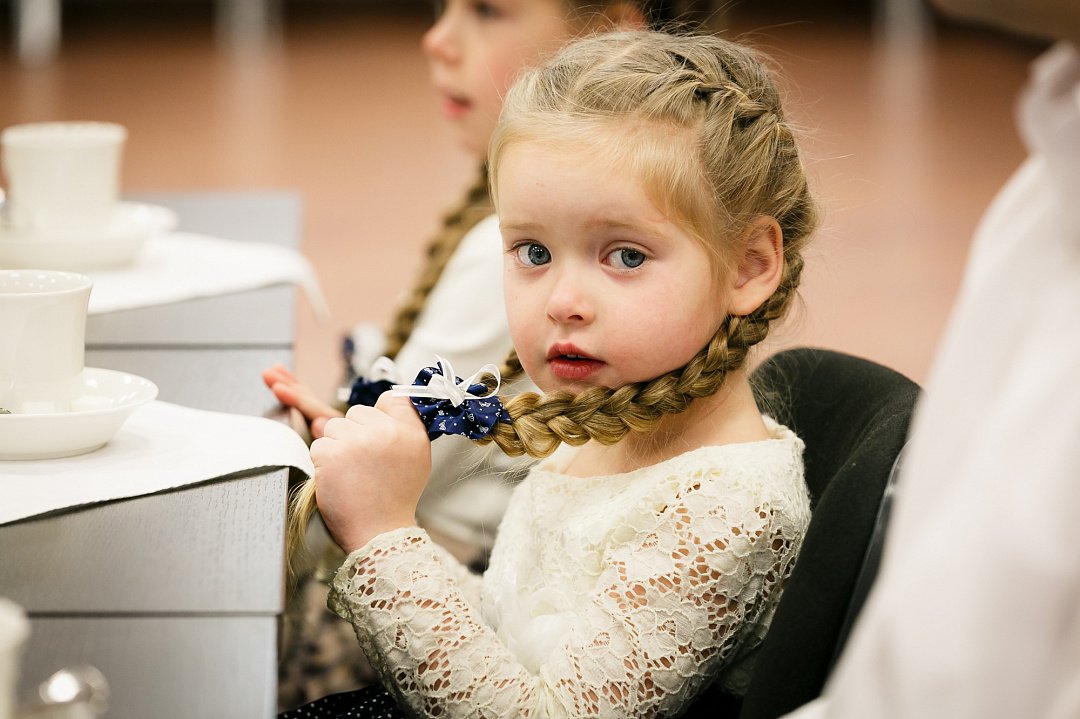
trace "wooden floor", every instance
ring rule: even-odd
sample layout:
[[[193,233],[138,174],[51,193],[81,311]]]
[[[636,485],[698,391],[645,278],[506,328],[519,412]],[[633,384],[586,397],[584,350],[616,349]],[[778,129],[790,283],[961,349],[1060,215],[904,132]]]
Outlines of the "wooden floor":
[[[305,196],[304,251],[317,268],[333,313],[332,323],[318,324],[305,304],[299,316],[297,370],[327,397],[339,376],[338,337],[358,320],[385,321],[418,264],[421,245],[473,174],[473,163],[455,147],[437,115],[418,41],[430,18],[419,12],[324,11],[289,15],[279,40],[260,50],[237,51],[215,41],[209,18],[186,14],[124,16],[83,9],[66,23],[61,57],[48,67],[25,69],[15,63],[7,40],[0,41],[0,126],[29,121],[72,119],[111,120],[130,128],[122,185],[127,192],[230,189],[297,188]],[[793,21],[760,17],[727,19],[732,36],[747,39],[773,56],[786,79],[788,105],[807,135],[806,153],[828,215],[809,257],[802,308],[772,344],[812,343],[869,357],[923,381],[959,282],[965,255],[980,212],[1024,156],[1013,125],[1013,100],[1039,47],[980,31],[940,30],[920,47],[887,44],[865,21],[824,18]]]

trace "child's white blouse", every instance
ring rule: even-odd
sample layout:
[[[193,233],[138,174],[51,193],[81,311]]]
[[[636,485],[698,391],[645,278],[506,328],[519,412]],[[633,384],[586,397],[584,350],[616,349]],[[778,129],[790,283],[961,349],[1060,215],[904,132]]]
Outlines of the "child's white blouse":
[[[802,465],[802,441],[766,417],[772,439],[697,449],[630,473],[582,478],[558,473],[559,460],[552,458],[533,470],[515,490],[500,528],[488,571],[482,577],[471,574],[417,528],[387,532],[350,556],[335,577],[329,605],[353,624],[361,644],[386,685],[409,715],[450,717],[640,717],[676,714],[706,683],[719,677],[738,693],[739,667],[746,665],[765,632],[808,525],[810,512]]]

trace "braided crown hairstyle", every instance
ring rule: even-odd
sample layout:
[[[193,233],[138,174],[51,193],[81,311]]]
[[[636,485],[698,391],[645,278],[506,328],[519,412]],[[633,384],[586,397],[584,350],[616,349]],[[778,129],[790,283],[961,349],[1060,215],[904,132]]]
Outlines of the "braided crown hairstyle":
[[[509,455],[547,456],[563,442],[576,446],[591,440],[613,445],[629,433],[652,429],[663,415],[684,411],[695,399],[716,394],[728,373],[743,366],[750,348],[766,338],[771,323],[786,313],[799,282],[803,266],[801,250],[818,221],[818,207],[810,192],[791,128],[785,120],[777,90],[764,65],[745,48],[713,36],[675,36],[653,31],[602,34],[572,44],[548,64],[523,76],[509,93],[489,153],[494,201],[497,207],[498,162],[513,143],[576,140],[609,153],[639,175],[656,203],[711,251],[721,266],[735,239],[762,215],[774,218],[782,231],[784,268],[778,289],[748,316],[727,316],[708,343],[683,367],[649,381],[610,389],[596,386],[581,393],[520,394],[505,403],[513,423],[499,423],[483,441],[493,441]],[[507,369],[521,366],[512,354]]]

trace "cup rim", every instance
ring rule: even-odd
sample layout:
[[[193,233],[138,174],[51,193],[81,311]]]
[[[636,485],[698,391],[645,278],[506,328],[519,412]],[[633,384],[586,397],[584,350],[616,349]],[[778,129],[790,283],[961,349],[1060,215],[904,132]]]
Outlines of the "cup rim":
[[[118,123],[102,121],[47,121],[17,124],[9,126],[0,131],[0,143],[5,147],[33,147],[39,143],[44,147],[55,147],[58,142],[61,146],[82,147],[113,144],[126,141],[127,135],[126,127]],[[83,134],[76,137],[71,133],[78,130],[94,130],[93,134]]]
[[[0,297],[56,295],[81,292],[92,288],[93,284],[92,278],[84,274],[59,270],[13,269],[9,270],[0,270]],[[65,282],[62,286],[46,289],[25,289],[21,291],[7,291],[1,286],[4,279],[13,277],[17,280],[21,274],[44,279],[51,278],[55,281],[59,280]]]

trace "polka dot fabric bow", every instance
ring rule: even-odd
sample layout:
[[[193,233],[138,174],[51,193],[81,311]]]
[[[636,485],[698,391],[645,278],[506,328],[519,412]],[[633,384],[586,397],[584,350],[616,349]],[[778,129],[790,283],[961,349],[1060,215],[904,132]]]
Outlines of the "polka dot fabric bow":
[[[433,440],[444,434],[458,434],[474,440],[486,436],[498,421],[511,422],[510,417],[497,394],[501,380],[497,367],[488,364],[465,381],[455,375],[449,362],[437,356],[438,366],[425,368],[418,375],[413,385],[393,385],[393,393],[397,396],[408,396],[427,428],[429,439]],[[492,374],[496,379],[496,387],[492,390],[476,379],[485,374]]]

